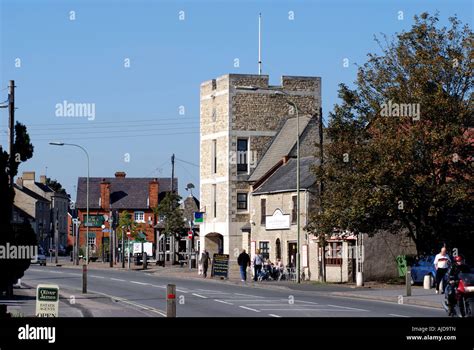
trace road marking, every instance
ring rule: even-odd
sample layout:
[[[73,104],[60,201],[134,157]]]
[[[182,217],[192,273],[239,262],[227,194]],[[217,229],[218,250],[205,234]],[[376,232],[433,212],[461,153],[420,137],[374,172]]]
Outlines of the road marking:
[[[258,310],[244,306],[239,306],[240,308],[256,312],[260,312],[260,310]]]
[[[235,305],[232,303],[230,303],[223,300],[215,299],[214,300],[214,301],[225,304],[230,305]]]
[[[370,310],[361,309],[357,308],[347,307],[335,305],[328,304],[327,306],[338,308],[347,309],[347,310],[362,311],[367,312]]]
[[[156,285],[150,285],[153,287],[160,288],[164,288],[162,289],[168,288],[166,286]]]
[[[116,281],[125,282],[126,282],[124,279],[112,278],[109,279]]]
[[[399,317],[408,318],[411,316],[400,315],[398,314],[389,314],[389,316]]]
[[[275,314],[274,314],[269,314],[269,316],[274,317],[280,318],[283,317]]]
[[[199,294],[193,293],[192,294],[192,295],[202,298],[207,299],[207,297]]]
[[[58,274],[63,274],[63,272],[57,271],[48,271],[46,272]]]
[[[305,308],[288,309],[276,308],[263,308],[260,310],[265,311],[284,311],[282,312],[291,311],[300,311],[311,312],[316,311],[321,312],[319,311],[334,312],[356,312],[356,310],[339,310],[329,309],[325,309],[309,308],[311,309]]]
[[[186,291],[176,288],[176,291],[183,293],[188,293],[188,291]]]
[[[251,294],[238,293],[234,293],[234,295],[244,296],[258,298],[263,298],[265,297],[250,295]]]
[[[163,311],[153,307],[138,303],[130,301],[124,298],[113,296],[105,293],[94,291],[89,291],[96,294],[100,294],[119,301],[145,310],[159,314],[162,316],[166,317],[166,313]]]
[[[306,303],[308,304],[319,305],[318,303],[314,302],[305,301],[299,300],[295,300],[295,302]],[[285,300],[287,300],[286,298]]]
[[[103,279],[106,277],[94,275],[90,275],[90,277],[99,278],[99,279]]]
[[[132,283],[142,285],[149,285],[149,283],[145,283],[136,281],[130,281],[130,283]]]

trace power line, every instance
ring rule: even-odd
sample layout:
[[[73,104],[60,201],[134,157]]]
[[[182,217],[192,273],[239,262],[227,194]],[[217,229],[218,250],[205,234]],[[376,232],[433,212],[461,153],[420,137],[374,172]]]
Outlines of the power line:
[[[159,136],[177,135],[194,134],[199,134],[199,130],[195,132],[189,132],[175,133],[155,134],[133,135],[127,135],[119,136],[120,138],[140,137]],[[115,135],[116,136],[108,136],[86,137],[67,137],[67,140],[76,140],[97,139],[106,139],[115,138],[119,137]],[[51,141],[51,138],[45,138],[43,139],[35,139],[35,141]]]
[[[184,163],[197,167],[201,167],[199,165],[186,161],[176,158],[175,159],[177,160]]]
[[[85,131],[76,131],[72,130],[67,132],[59,132],[39,133],[31,132],[31,136],[49,136],[62,135],[85,134],[83,133],[90,134],[104,134],[109,135],[112,133],[117,134],[121,133],[140,132],[160,131],[175,130],[185,130],[189,129],[196,130],[200,130],[194,126],[190,126],[186,127],[184,126],[180,126],[175,128],[149,128],[141,130],[116,130],[94,131],[89,130]]]
[[[100,121],[94,121],[94,124],[106,124],[115,123],[113,124],[122,123],[126,123],[149,122],[155,122],[165,120],[190,120],[194,119],[195,120],[200,118],[184,118],[186,117],[181,118],[174,116],[176,117],[164,118],[147,119],[135,120],[128,120]],[[84,121],[84,122],[62,123],[36,123],[28,124],[28,126],[33,126],[38,125],[36,126],[54,125],[52,126],[59,125],[83,125],[91,121]],[[64,118],[68,118],[69,117],[64,117]]]

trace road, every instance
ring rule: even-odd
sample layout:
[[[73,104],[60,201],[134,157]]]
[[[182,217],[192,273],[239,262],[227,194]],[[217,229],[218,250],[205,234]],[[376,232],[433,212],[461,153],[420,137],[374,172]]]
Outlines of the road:
[[[216,281],[162,277],[142,272],[97,269],[88,271],[88,291],[112,298],[130,306],[150,311],[157,317],[165,316],[166,304],[166,284],[171,283],[177,285],[177,317],[210,317],[214,316],[225,317],[446,317],[445,312],[441,309],[368,300],[354,299],[331,296],[326,292],[301,291],[273,288],[256,288],[249,285],[238,285]],[[40,283],[50,283],[57,284],[62,288],[76,290],[80,293],[82,286],[82,271],[78,269],[55,267],[43,267],[35,266],[26,271],[23,282],[34,287]]]

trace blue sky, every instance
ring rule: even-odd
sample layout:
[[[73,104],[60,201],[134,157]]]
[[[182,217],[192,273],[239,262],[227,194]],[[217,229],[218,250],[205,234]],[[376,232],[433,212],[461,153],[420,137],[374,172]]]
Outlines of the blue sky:
[[[34,157],[20,166],[20,171],[35,170],[38,176],[45,173],[61,182],[75,199],[77,176],[86,176],[85,159],[80,150],[70,147],[52,147],[47,142],[57,140],[79,144],[87,148],[91,157],[91,176],[112,176],[117,170],[125,171],[128,176],[171,176],[170,156],[174,152],[177,158],[176,167],[181,195],[186,195],[185,186],[189,181],[199,186],[199,159],[199,86],[201,82],[229,73],[257,73],[257,24],[259,11],[263,17],[263,73],[270,75],[270,84],[279,85],[281,75],[322,76],[323,113],[327,115],[337,101],[337,85],[342,82],[350,85],[356,77],[356,64],[364,64],[367,53],[379,50],[373,39],[375,34],[384,33],[390,35],[410,28],[414,14],[439,11],[442,24],[446,24],[449,16],[457,14],[462,21],[472,26],[473,2],[468,0],[396,0],[252,1],[196,1],[31,0],[0,0],[0,103],[7,98],[8,79],[16,80],[16,119],[27,125],[35,148]],[[95,120],[56,116],[56,103],[69,102],[95,104]],[[7,146],[7,109],[0,109],[0,145]],[[343,58],[349,58],[349,67],[343,67]],[[129,69],[123,66],[128,57],[131,63]],[[17,57],[21,60],[21,67],[15,67]],[[71,11],[75,12],[75,20],[70,20]],[[239,60],[239,67],[234,67],[235,58]],[[403,20],[399,20],[399,11],[403,11]],[[180,114],[180,106],[184,106],[184,115]],[[295,15],[292,21],[290,11]]]

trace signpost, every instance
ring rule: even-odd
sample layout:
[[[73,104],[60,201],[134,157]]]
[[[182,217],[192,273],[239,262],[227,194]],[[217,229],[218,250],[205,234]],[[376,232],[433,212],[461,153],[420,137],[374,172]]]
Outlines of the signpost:
[[[204,213],[202,212],[194,212],[194,223],[197,224],[202,223],[204,222],[203,217],[204,217]]]
[[[48,285],[45,284],[37,286],[36,297],[36,311],[35,313],[36,317],[58,317],[59,293],[59,287],[56,285]]]
[[[226,278],[228,278],[229,266],[229,255],[227,254],[215,254],[213,255],[212,276],[216,276]]]
[[[188,232],[188,239],[190,239],[190,241],[193,237],[193,232],[194,231],[190,230]]]

